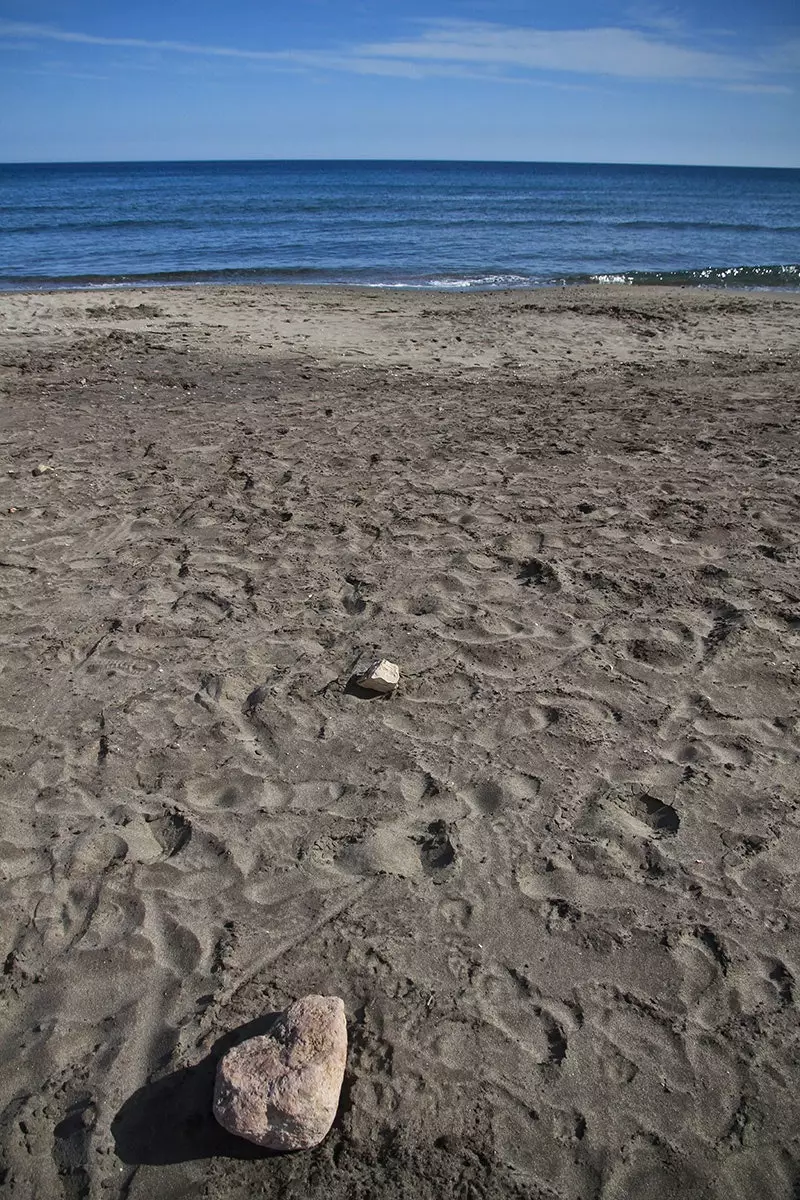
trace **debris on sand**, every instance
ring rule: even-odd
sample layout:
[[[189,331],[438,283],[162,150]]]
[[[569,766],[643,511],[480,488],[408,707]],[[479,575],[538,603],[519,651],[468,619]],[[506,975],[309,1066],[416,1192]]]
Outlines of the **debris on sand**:
[[[386,694],[392,693],[396,688],[399,682],[400,675],[399,666],[386,659],[376,659],[370,665],[365,672],[359,675],[357,679],[358,686],[371,691]]]

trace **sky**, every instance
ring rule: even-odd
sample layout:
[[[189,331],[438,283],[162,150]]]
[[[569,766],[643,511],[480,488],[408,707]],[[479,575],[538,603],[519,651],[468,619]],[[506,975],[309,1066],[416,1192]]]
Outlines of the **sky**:
[[[668,163],[800,167],[800,10],[796,0],[701,0],[676,5],[550,0],[210,0],[0,0],[0,162],[231,159],[441,159]]]

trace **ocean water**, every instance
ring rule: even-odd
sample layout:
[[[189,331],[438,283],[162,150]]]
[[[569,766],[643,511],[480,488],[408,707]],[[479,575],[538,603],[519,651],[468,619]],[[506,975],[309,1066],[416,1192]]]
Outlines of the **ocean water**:
[[[326,283],[449,289],[479,289],[599,281],[780,288],[800,288],[800,170],[560,164],[385,162],[215,162],[98,164],[0,165],[0,289],[219,282]]]

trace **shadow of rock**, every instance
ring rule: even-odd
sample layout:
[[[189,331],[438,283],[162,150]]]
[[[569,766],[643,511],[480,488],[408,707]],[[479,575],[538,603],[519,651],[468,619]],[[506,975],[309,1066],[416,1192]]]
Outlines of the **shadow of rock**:
[[[182,1069],[142,1087],[127,1099],[113,1119],[112,1128],[117,1156],[129,1165],[166,1165],[220,1156],[241,1159],[264,1159],[280,1156],[227,1133],[217,1122],[212,1113],[213,1088],[218,1060],[232,1047],[247,1039],[267,1033],[280,1013],[269,1013],[218,1039],[209,1054],[196,1065]]]
[[[361,686],[358,681],[360,676],[355,674],[350,677],[344,690],[345,695],[353,696],[365,700],[388,700],[389,694],[380,692]]]

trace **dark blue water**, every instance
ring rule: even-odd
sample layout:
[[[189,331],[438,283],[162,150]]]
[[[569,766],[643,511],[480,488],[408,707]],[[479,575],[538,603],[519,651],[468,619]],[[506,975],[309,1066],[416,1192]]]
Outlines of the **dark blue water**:
[[[553,164],[353,162],[236,162],[48,165],[0,165],[0,288],[157,283],[244,282],[335,283],[438,288],[518,287],[588,280],[798,288],[800,277],[800,170]]]

